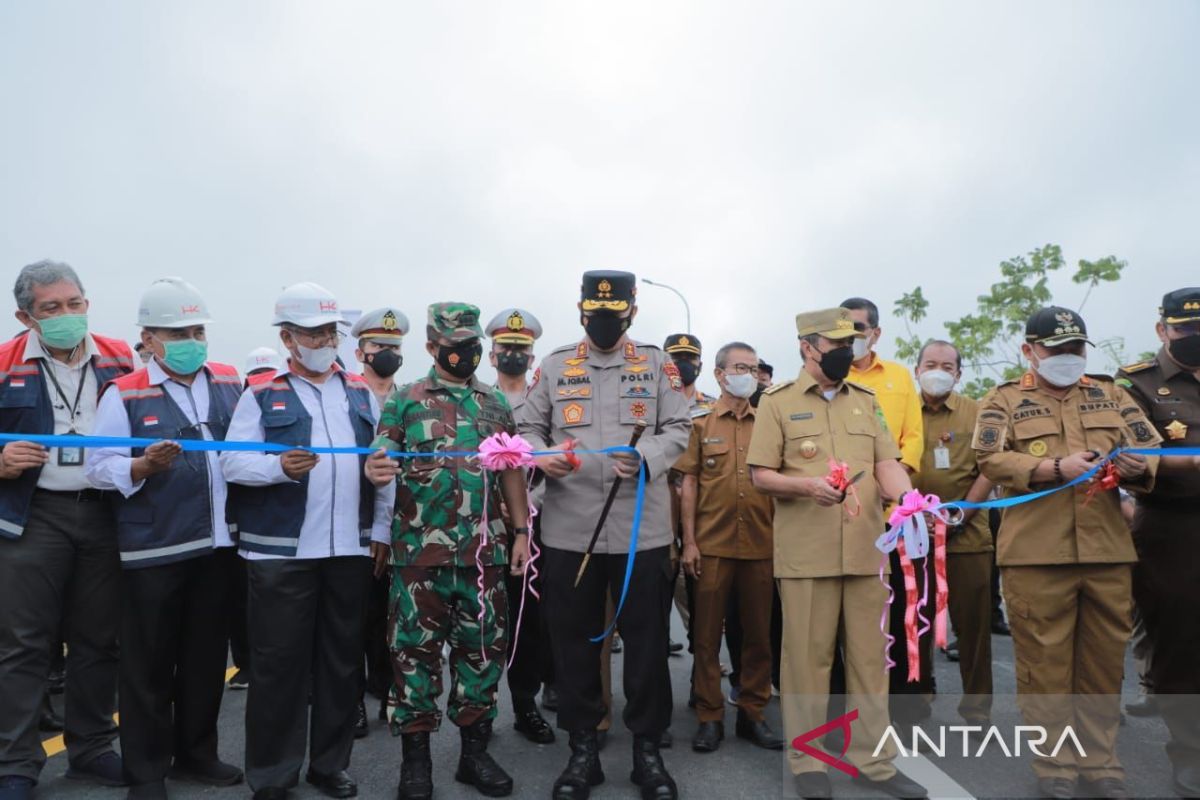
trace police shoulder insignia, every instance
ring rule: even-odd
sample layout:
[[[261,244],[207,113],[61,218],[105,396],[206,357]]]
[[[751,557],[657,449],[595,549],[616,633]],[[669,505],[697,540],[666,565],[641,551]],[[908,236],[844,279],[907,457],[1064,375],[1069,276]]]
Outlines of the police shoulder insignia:
[[[1154,367],[1156,362],[1151,360],[1152,361],[1143,361],[1121,367],[1119,371],[1130,374],[1142,371]]]
[[[671,389],[678,391],[682,391],[683,386],[681,377],[678,369],[673,361],[668,360],[663,363],[662,369],[663,373],[667,376]]]
[[[540,366],[535,369],[535,370],[529,389],[530,391],[534,388],[540,383],[542,371]]]
[[[1027,372],[1020,378],[1020,385],[1021,389],[1028,390],[1032,389],[1036,387],[1036,378],[1032,372]]]

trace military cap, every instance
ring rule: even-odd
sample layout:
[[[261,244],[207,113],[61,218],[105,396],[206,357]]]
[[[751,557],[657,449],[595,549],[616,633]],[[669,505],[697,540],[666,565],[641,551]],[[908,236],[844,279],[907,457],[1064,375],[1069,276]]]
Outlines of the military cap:
[[[1164,295],[1159,311],[1160,315],[1166,324],[1176,324],[1200,320],[1200,288],[1196,287],[1175,290]]]
[[[479,322],[479,308],[468,303],[454,302],[432,303],[428,308],[427,335],[430,340],[442,340],[455,343],[484,337]]]
[[[354,339],[370,339],[379,343],[397,345],[402,343],[403,337],[409,332],[409,321],[405,314],[396,308],[384,307],[364,313],[354,324],[351,329],[350,334]]]
[[[1048,347],[1053,347],[1072,341],[1082,341],[1092,344],[1087,338],[1086,324],[1076,311],[1057,306],[1049,306],[1036,311],[1026,323],[1025,338],[1026,342],[1041,344]]]
[[[799,337],[817,334],[829,339],[863,338],[866,334],[857,329],[848,309],[839,307],[797,314],[796,325]]]
[[[507,344],[530,345],[542,335],[542,326],[535,316],[526,310],[513,307],[499,312],[486,326],[485,331],[496,343]]]
[[[669,354],[684,353],[697,355],[701,355],[701,344],[699,339],[689,334],[671,334],[666,338],[663,349]]]
[[[581,292],[581,306],[583,311],[607,311],[622,312],[630,308],[635,303],[636,293],[636,277],[632,272],[596,270],[583,273]]]

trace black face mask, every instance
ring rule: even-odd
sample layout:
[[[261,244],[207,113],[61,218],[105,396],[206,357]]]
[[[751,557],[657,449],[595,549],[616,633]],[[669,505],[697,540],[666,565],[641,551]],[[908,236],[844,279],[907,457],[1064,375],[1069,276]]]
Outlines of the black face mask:
[[[1179,339],[1168,341],[1168,351],[1171,357],[1180,365],[1188,369],[1194,370],[1200,368],[1200,334],[1194,334]]]
[[[837,382],[844,380],[849,373],[854,359],[853,349],[849,347],[840,347],[823,354],[818,363],[822,371],[829,380]]]
[[[629,326],[631,321],[630,317],[619,317],[614,314],[596,313],[589,317],[584,317],[583,324],[588,336],[596,346],[602,350],[612,350]]]
[[[757,408],[760,400],[764,392],[764,388],[760,385],[750,397],[749,402],[751,406]]]
[[[504,375],[513,376],[521,376],[527,371],[531,358],[530,353],[504,351],[496,353],[496,358],[497,370]]]
[[[694,384],[698,378],[700,369],[699,365],[691,361],[681,359],[675,363],[680,375],[683,386],[690,386]]]
[[[383,378],[391,377],[399,368],[403,362],[402,357],[397,351],[388,348],[376,352],[364,355],[364,363],[370,366],[377,375]]]
[[[474,339],[453,346],[439,345],[436,357],[437,363],[448,373],[458,379],[465,380],[474,374],[480,362],[482,353],[482,345],[478,339]]]

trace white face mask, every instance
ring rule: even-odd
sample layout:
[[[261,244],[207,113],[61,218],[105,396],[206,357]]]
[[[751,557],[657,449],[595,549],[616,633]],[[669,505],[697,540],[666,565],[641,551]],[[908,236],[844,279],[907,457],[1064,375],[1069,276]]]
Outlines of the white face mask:
[[[871,350],[870,337],[865,338],[855,338],[852,344],[853,353],[855,362],[867,356]]]
[[[918,382],[925,393],[932,397],[942,397],[949,394],[957,380],[952,374],[940,369],[933,369],[921,373],[918,378]]]
[[[725,374],[726,383],[725,387],[729,394],[739,398],[744,399],[751,397],[754,393],[758,385],[757,378],[751,374],[748,373],[744,374]]]
[[[1035,368],[1039,375],[1052,385],[1062,388],[1073,386],[1085,375],[1087,360],[1085,356],[1072,354],[1061,354],[1042,358]]]
[[[304,367],[314,373],[322,374],[329,370],[334,363],[338,354],[337,347],[309,348],[297,342],[298,360]]]

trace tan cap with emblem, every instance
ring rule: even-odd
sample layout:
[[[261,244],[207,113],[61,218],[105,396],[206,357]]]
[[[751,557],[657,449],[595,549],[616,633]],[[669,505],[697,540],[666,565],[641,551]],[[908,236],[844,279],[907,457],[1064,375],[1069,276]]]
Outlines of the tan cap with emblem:
[[[817,334],[829,339],[864,338],[864,333],[858,331],[848,309],[839,307],[796,314],[796,325],[799,337]]]

